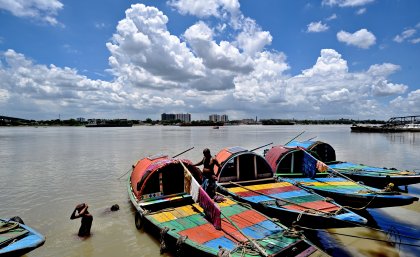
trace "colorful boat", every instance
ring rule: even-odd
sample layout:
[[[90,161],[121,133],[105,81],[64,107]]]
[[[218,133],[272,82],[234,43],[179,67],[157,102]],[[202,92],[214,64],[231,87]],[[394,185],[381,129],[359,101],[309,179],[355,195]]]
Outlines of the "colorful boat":
[[[135,224],[138,229],[143,227],[153,234],[160,235],[161,243],[161,250],[172,249],[180,256],[228,256],[223,254],[230,254],[229,256],[307,256],[314,252],[315,248],[306,241],[297,237],[281,224],[272,220],[258,212],[229,199],[216,205],[199,185],[201,173],[190,161],[170,158],[166,156],[159,155],[142,159],[135,165],[128,182],[128,193],[131,201],[136,210],[135,219]]]
[[[38,232],[32,228],[22,223],[17,222],[5,219],[0,219],[0,256],[4,257],[9,256],[20,256],[25,254],[43,245],[45,241],[45,237]]]
[[[241,147],[229,147],[221,150],[215,157],[221,165],[221,169],[218,175],[218,181],[219,191],[224,194],[231,196],[235,199],[249,204],[254,208],[269,216],[277,218],[285,225],[296,224],[313,228],[331,228],[355,226],[367,223],[366,219],[344,208],[333,201],[304,189],[298,187],[288,182],[275,179],[272,169],[263,156],[257,154]]]
[[[336,161],[336,154],[334,148],[329,144],[319,141],[303,141],[305,142],[292,141],[287,145],[293,147],[302,147],[311,152],[311,154],[326,164],[331,168],[341,173],[355,181],[360,181],[369,186],[380,188],[384,188],[391,183],[395,186],[403,186],[413,184],[420,183],[420,171],[399,170],[394,168],[383,168],[343,161]]]
[[[279,146],[273,147],[266,152],[265,157],[271,167],[275,172],[277,176],[302,188],[308,189],[326,197],[330,197],[340,204],[354,208],[376,208],[407,205],[419,200],[417,197],[412,196],[393,191],[389,188],[381,190],[358,183],[343,176],[342,174],[335,172],[324,163],[316,159],[302,148]]]

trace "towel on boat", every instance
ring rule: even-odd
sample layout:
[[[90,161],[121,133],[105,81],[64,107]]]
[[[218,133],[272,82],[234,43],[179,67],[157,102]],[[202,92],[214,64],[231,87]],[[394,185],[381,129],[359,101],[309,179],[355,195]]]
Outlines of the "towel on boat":
[[[184,188],[185,192],[191,195],[193,200],[200,205],[203,209],[206,215],[215,228],[219,230],[221,229],[221,213],[220,209],[213,201],[205,191],[200,185],[194,178],[188,170],[184,170]]]

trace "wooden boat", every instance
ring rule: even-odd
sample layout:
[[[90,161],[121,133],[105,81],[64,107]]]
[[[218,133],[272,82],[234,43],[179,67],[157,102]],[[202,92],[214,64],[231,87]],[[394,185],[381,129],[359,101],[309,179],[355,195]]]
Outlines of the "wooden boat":
[[[179,256],[218,256],[224,253],[230,256],[308,256],[314,252],[315,248],[302,239],[288,235],[288,229],[281,224],[270,220],[269,218],[258,212],[229,199],[216,205],[199,185],[201,173],[190,161],[170,158],[166,156],[159,155],[142,159],[135,165],[128,181],[128,193],[131,201],[136,210],[135,219],[136,227],[148,229],[152,233],[160,235],[161,241],[161,250],[168,248],[176,251]]]
[[[356,181],[360,181],[367,185],[379,188],[383,188],[391,183],[395,186],[403,186],[413,184],[420,183],[420,171],[414,171],[400,170],[393,168],[383,168],[343,161],[337,161],[335,151],[333,147],[325,142],[317,141],[305,141],[303,142],[293,141],[288,144],[288,146],[298,146],[306,149],[315,157],[326,164],[333,169]]]
[[[32,228],[22,223],[17,222],[4,219],[0,219],[0,256],[4,257],[9,256],[20,256],[25,254],[43,245],[45,241],[45,237],[38,232]]]
[[[223,149],[215,156],[221,165],[221,170],[218,176],[218,185],[221,193],[231,196],[235,199],[246,203],[269,216],[277,218],[285,225],[296,224],[313,228],[320,228],[347,227],[367,223],[366,219],[344,208],[333,201],[304,189],[298,187],[288,182],[274,179],[273,171],[268,163],[262,156],[241,147],[233,147]]]
[[[273,147],[266,152],[265,157],[271,167],[276,173],[276,175],[302,188],[309,189],[322,195],[334,199],[337,203],[354,208],[376,208],[396,206],[408,205],[419,199],[416,197],[393,191],[389,188],[381,190],[358,183],[343,176],[342,174],[335,172],[324,163],[316,159],[302,148],[288,147],[278,145]]]

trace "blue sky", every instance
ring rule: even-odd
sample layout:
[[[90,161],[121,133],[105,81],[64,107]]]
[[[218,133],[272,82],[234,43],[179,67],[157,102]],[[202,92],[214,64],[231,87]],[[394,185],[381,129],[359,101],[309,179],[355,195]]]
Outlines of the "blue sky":
[[[77,118],[100,118],[159,119],[161,113],[192,113],[192,119],[207,119],[211,113],[228,114],[230,119],[261,118],[327,119],[334,118],[373,119],[387,119],[393,116],[420,115],[420,0],[347,0],[293,1],[263,0],[259,1],[217,0],[118,1],[114,0],[88,1],[68,0],[0,0],[0,115],[34,119]]]

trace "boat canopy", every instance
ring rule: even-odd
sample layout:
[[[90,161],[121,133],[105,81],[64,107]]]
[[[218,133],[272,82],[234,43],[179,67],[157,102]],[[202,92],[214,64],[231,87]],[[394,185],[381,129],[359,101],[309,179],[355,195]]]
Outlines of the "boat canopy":
[[[132,189],[136,198],[140,200],[162,196],[180,193],[184,192],[184,169],[180,162],[182,162],[190,171],[198,182],[201,183],[201,172],[188,160],[172,159],[165,155],[156,155],[139,160],[135,166],[130,178]]]
[[[297,141],[293,141],[287,144],[288,147],[302,147],[308,150],[309,151],[316,157],[323,162],[327,163],[330,162],[336,161],[336,154],[334,149],[330,144],[320,141],[303,141],[301,142]]]
[[[216,158],[221,165],[221,170],[218,178],[218,182],[230,182],[247,181],[265,178],[273,177],[273,172],[266,160],[261,156],[253,152],[241,147],[236,146],[222,149],[216,156]],[[217,167],[215,167],[216,171],[217,173]]]
[[[265,157],[271,168],[277,173],[287,174],[292,173],[302,173],[302,168],[304,152],[302,149],[278,145],[273,147],[266,152]]]

